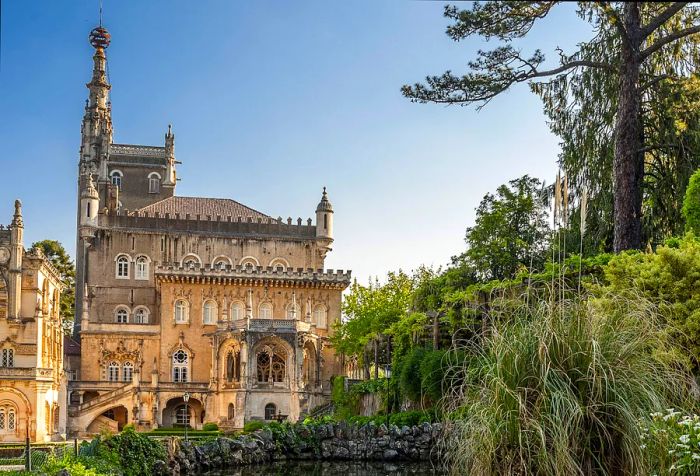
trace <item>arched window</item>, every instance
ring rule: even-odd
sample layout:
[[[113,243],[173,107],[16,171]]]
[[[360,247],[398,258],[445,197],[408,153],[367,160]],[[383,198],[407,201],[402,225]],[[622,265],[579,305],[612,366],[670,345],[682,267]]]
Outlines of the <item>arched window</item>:
[[[272,319],[272,304],[268,302],[264,302],[266,303],[261,303],[259,307],[259,318],[262,319]]]
[[[120,368],[118,363],[115,361],[113,361],[108,365],[107,372],[108,381],[115,382],[119,381],[119,372]]]
[[[175,302],[174,309],[174,315],[175,323],[178,324],[187,323],[189,318],[189,304],[184,300],[180,299]]]
[[[122,371],[122,380],[125,382],[130,382],[132,381],[133,371],[133,364],[130,362],[126,362],[123,364]]]
[[[135,266],[135,279],[144,280],[149,280],[149,259],[145,256],[140,256],[136,259]]]
[[[276,414],[277,414],[277,410],[276,405],[272,403],[268,403],[265,407],[265,420],[272,420],[274,419]]]
[[[115,170],[110,173],[111,183],[116,186],[120,189],[122,188],[122,179],[123,175],[121,171]]]
[[[0,432],[5,433],[9,432],[13,432],[16,430],[17,418],[16,409],[12,406],[8,405],[0,406]]]
[[[314,309],[314,321],[317,327],[323,329],[327,328],[327,311],[325,307],[321,305],[317,305]]]
[[[202,314],[203,312],[202,319],[204,325],[211,325],[216,323],[217,306],[215,302],[211,300],[204,301],[203,309]]]
[[[129,279],[129,257],[122,255],[117,258],[116,263],[116,277],[120,279]]]
[[[240,264],[243,267],[248,270],[251,270],[259,266],[259,262],[254,257],[250,256],[241,259]]]
[[[127,310],[123,308],[119,308],[116,312],[115,317],[115,321],[118,323],[128,323],[128,312]]]
[[[182,405],[177,407],[175,413],[175,424],[179,426],[190,426],[190,413],[189,409],[187,405]]]
[[[245,318],[245,309],[243,303],[239,302],[233,302],[231,306],[231,314],[230,319],[233,321],[243,319]]]
[[[196,256],[192,255],[187,255],[183,260],[183,267],[188,270],[193,270],[197,268],[197,267],[201,267],[201,263],[200,261]]]
[[[276,258],[271,261],[269,266],[273,268],[273,270],[279,272],[284,272],[288,267],[289,269],[289,264],[285,259],[281,258]]]
[[[161,178],[159,174],[155,172],[149,174],[148,179],[149,189],[149,193],[151,193],[156,194],[160,192],[160,182]]]
[[[228,406],[228,414],[227,416],[229,421],[230,421],[234,420],[235,416],[235,408],[233,403],[229,403]]]
[[[266,352],[260,352],[257,356],[257,378],[259,383],[270,382],[284,382],[285,379],[286,367],[284,359],[279,354],[272,354],[272,356]]]
[[[173,354],[172,359],[172,368],[173,382],[189,382],[189,370],[189,357],[187,353],[182,350],[178,350]]]
[[[294,304],[290,303],[287,307],[287,311],[286,315],[287,319],[298,319],[300,316],[300,308],[298,304]]]
[[[139,324],[147,324],[149,321],[149,312],[147,308],[141,307],[142,308],[137,308],[134,313],[134,317],[133,322]]]
[[[229,258],[222,257],[221,258],[217,258],[214,262],[213,267],[213,269],[221,271],[223,271],[231,264],[230,260],[227,259]]]
[[[1,362],[0,363],[2,367],[14,367],[14,350],[12,349],[3,349],[2,352]]]

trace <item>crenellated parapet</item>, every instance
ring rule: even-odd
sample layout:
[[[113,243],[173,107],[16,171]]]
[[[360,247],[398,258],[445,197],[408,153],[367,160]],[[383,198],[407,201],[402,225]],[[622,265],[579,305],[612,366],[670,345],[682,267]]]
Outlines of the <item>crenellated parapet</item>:
[[[99,227],[109,229],[126,229],[144,231],[176,233],[197,233],[215,235],[286,238],[291,239],[316,240],[316,228],[308,218],[305,225],[299,217],[294,224],[289,217],[285,223],[278,219],[247,216],[221,216],[180,214],[160,213],[151,213],[143,211],[117,210],[111,213],[106,211],[99,216]]]
[[[343,289],[351,283],[351,271],[338,270],[288,269],[283,270],[259,266],[255,267],[235,266],[228,265],[221,268],[213,268],[207,264],[203,266],[185,266],[181,263],[159,264],[155,269],[155,276],[158,281],[169,283],[199,283],[232,285],[291,287],[305,287]]]

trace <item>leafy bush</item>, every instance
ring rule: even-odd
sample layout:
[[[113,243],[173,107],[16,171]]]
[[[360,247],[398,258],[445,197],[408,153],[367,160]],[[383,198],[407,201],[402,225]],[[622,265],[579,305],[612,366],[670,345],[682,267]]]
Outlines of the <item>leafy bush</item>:
[[[515,308],[511,319],[505,323],[496,323],[496,329],[484,339],[480,348],[468,348],[476,357],[465,361],[470,377],[445,400],[445,412],[452,420],[452,430],[442,443],[456,474],[649,474],[648,461],[640,446],[641,435],[640,418],[681,399],[688,377],[661,356],[668,355],[668,342],[652,306],[642,299],[631,300],[609,297],[604,301],[591,302],[575,301],[557,305],[544,301]]]
[[[202,427],[202,431],[218,431],[219,429],[218,425],[214,422],[205,422]]]
[[[243,431],[245,432],[243,433],[251,433],[261,429],[265,428],[266,424],[262,421],[250,421],[246,423],[245,423]]]
[[[151,473],[154,465],[159,460],[164,460],[166,457],[165,449],[161,444],[145,435],[137,432],[132,428],[127,428],[120,433],[104,441],[104,445],[114,451],[118,455],[121,468],[125,476],[137,476]]]
[[[410,427],[419,425],[425,422],[432,422],[436,421],[436,415],[434,411],[408,411],[406,412],[399,412],[388,415],[388,423],[400,427],[406,426]],[[348,423],[359,425],[365,425],[371,423],[373,423],[378,426],[387,423],[387,415],[375,415],[373,416],[354,416],[347,419]]]
[[[670,240],[666,246],[659,246],[655,253],[645,253],[631,252],[619,254],[612,259],[605,268],[605,277],[608,284],[602,291],[629,295],[633,300],[640,296],[657,304],[662,315],[671,326],[669,330],[679,345],[688,351],[691,360],[690,364],[697,370],[700,366],[700,240],[689,234],[681,239]]]
[[[421,383],[420,366],[426,354],[426,349],[418,347],[413,349],[406,357],[403,363],[399,377],[399,385],[402,393],[411,400],[417,402],[421,402]]]
[[[669,474],[678,475],[696,475],[700,473],[700,417],[696,415],[689,416],[669,408],[665,413],[658,412],[651,414],[651,420],[642,424],[642,442],[641,446],[649,460],[649,465],[654,474],[665,475]]]
[[[700,170],[697,170],[690,178],[688,186],[685,195],[682,209],[682,213],[686,221],[686,229],[697,235],[700,235]]]

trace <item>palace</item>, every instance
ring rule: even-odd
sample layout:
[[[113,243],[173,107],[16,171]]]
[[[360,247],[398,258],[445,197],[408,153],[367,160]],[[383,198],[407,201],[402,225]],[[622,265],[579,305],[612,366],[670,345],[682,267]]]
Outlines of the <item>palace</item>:
[[[285,418],[295,420],[329,401],[331,376],[342,373],[342,365],[329,343],[333,323],[340,319],[341,293],[350,283],[350,272],[324,270],[324,260],[333,242],[333,209],[324,189],[314,220],[273,218],[231,199],[176,196],[177,166],[172,128],[168,127],[163,146],[114,144],[105,53],[111,37],[101,26],[90,33],[94,64],[82,126],[78,184],[76,272],[76,317],[74,340],[80,339],[80,352],[67,353],[70,434],[96,433],[103,429],[118,430],[129,422],[142,429],[188,425],[198,429],[206,422],[216,422],[220,427],[241,428],[246,421]]]
[[[60,312],[60,298],[63,287],[59,273],[39,249],[25,250],[23,243],[24,227],[20,200],[15,202],[15,211],[11,224],[6,227],[0,225],[0,428],[0,442],[21,442],[26,438],[39,442],[64,439],[66,432],[66,384],[63,369],[63,330]]]

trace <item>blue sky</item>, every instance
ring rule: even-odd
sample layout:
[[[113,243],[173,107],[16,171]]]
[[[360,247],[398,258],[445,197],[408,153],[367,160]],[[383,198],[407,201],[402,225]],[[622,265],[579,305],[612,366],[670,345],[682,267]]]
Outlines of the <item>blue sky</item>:
[[[233,198],[272,216],[312,217],[324,184],[335,209],[335,245],[326,265],[330,268],[352,269],[359,281],[400,268],[408,270],[423,264],[439,266],[466,248],[462,237],[482,196],[502,183],[526,173],[549,180],[556,174],[557,138],[548,132],[540,101],[524,84],[498,98],[480,112],[472,108],[412,104],[400,95],[400,86],[449,69],[460,73],[477,50],[493,47],[475,38],[455,44],[443,33],[448,22],[442,15],[443,2],[397,1],[268,1],[104,0],[104,23],[113,36],[108,55],[116,143],[159,145],[170,122],[176,135],[176,155],[181,162],[177,195]],[[90,76],[92,51],[86,37],[97,22],[97,0],[71,2],[7,0],[2,1],[0,77],[0,223],[9,223],[14,198],[24,201],[26,244],[45,238],[59,239],[72,253],[75,245],[75,200],[80,124]],[[539,46],[551,59],[556,45],[569,50],[588,36],[588,29],[567,4],[539,24],[521,46],[526,53]]]

